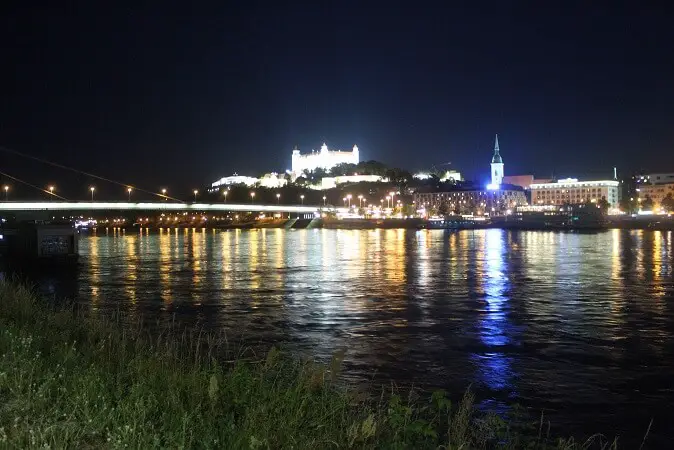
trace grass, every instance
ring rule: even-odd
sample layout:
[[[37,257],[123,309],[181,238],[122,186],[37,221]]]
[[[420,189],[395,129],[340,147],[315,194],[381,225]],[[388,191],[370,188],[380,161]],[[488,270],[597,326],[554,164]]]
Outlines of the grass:
[[[330,364],[322,365],[286,357],[275,349],[259,360],[232,357],[223,338],[188,330],[178,334],[172,330],[151,337],[140,327],[122,326],[119,318],[101,318],[68,306],[48,307],[28,288],[16,282],[0,282],[0,448],[235,448],[250,449],[376,448],[451,449],[486,448],[615,448],[617,443],[598,436],[583,442],[548,437],[543,425],[530,429],[511,424],[494,415],[477,414],[473,407],[473,397],[469,392],[455,405],[441,391],[425,398],[388,391],[372,400],[337,382],[343,354],[336,354]]]

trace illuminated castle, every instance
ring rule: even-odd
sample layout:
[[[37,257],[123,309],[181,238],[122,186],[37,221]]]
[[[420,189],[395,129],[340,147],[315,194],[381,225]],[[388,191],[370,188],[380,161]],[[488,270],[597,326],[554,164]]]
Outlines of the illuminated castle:
[[[318,168],[329,170],[337,164],[346,163],[359,164],[359,148],[354,144],[352,152],[344,151],[330,151],[324,142],[319,152],[314,152],[304,155],[300,154],[300,151],[296,146],[292,153],[292,172],[297,176],[304,171],[312,171]]]

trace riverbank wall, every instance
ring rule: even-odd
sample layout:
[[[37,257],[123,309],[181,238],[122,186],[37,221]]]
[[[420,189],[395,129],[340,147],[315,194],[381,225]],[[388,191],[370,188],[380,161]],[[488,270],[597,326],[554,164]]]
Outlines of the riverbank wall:
[[[324,218],[306,219],[291,218],[291,219],[270,219],[241,222],[214,223],[154,224],[139,224],[123,226],[115,226],[103,225],[93,228],[99,231],[114,229],[132,230],[141,228],[154,230],[181,229],[311,229],[317,228],[332,229],[421,229],[432,228],[426,220],[418,218],[400,219],[396,218],[376,219],[363,219],[359,218],[337,219]],[[465,221],[462,225],[451,229],[489,229],[494,228],[516,230],[548,231],[557,230],[590,230],[613,229],[656,230],[674,230],[674,219],[667,217],[660,218],[611,218],[602,226],[570,227],[550,226],[535,223],[523,225],[516,222]]]

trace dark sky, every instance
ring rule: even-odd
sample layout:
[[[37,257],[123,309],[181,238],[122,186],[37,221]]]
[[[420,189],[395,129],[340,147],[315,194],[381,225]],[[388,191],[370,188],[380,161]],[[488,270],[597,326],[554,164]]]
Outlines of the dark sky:
[[[291,147],[296,144],[306,152],[325,141],[332,147],[347,148],[358,143],[362,157],[414,169],[451,161],[453,167],[473,177],[486,178],[495,133],[499,133],[506,174],[533,173],[540,176],[609,176],[615,164],[623,173],[638,169],[674,171],[674,19],[671,8],[609,2],[463,2],[471,5],[448,6],[449,2],[374,2],[341,0],[302,2],[217,2],[223,5],[207,9],[187,2],[108,9],[100,2],[86,2],[76,8],[57,1],[50,7],[28,7],[29,1],[0,6],[1,85],[0,96],[0,145],[150,189],[167,186],[175,192],[190,189],[231,173],[252,174],[289,168]],[[66,172],[36,169],[12,156],[0,154],[2,170],[22,176],[36,184],[56,182],[80,188]]]

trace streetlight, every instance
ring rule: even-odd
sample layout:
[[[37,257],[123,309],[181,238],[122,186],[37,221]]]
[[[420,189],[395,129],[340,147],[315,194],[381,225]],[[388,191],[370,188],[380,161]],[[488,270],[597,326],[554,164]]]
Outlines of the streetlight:
[[[280,203],[280,193],[276,193],[277,203],[278,206]]]
[[[303,193],[302,195],[300,195],[301,203],[303,206],[303,201],[305,196],[304,195]]]
[[[226,190],[228,189],[224,190],[223,194],[224,196],[224,203],[228,202],[227,201],[228,190]]]
[[[130,198],[132,190],[132,188],[130,187],[127,188],[128,197],[128,201],[130,202]]]
[[[348,201],[348,207],[351,208],[351,201],[352,195],[350,194],[349,193],[346,197]]]
[[[347,197],[344,197],[343,199],[344,203],[345,207],[347,202]]]
[[[251,192],[250,194],[251,198],[251,204],[252,206],[253,202],[255,196],[255,192]]]
[[[391,198],[390,196],[386,196],[387,204],[387,208],[390,208],[390,202]]]
[[[164,196],[165,201],[167,200],[166,193],[167,191],[164,187],[161,191],[162,193],[163,198]]]
[[[326,196],[323,196],[324,206],[326,206],[326,202],[327,198]]]
[[[358,195],[359,203],[359,207],[362,208],[363,195]]]
[[[91,188],[90,186],[91,198],[92,203],[94,199],[94,195],[95,187],[92,186]]]
[[[7,185],[4,186],[5,196],[5,200],[8,201],[8,196],[9,186]]]
[[[194,194],[194,201],[196,204],[197,198],[198,190],[195,189],[193,192]]]

